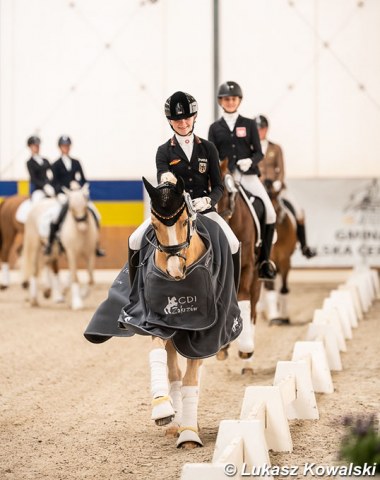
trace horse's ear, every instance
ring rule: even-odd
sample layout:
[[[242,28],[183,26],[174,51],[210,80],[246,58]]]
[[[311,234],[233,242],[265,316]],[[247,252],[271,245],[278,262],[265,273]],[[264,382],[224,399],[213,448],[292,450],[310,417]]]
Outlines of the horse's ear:
[[[228,158],[226,158],[220,162],[220,167],[222,175],[225,175],[228,169]]]
[[[84,194],[88,197],[90,193],[90,186],[88,182],[87,182],[82,186],[82,190]]]
[[[156,188],[148,182],[145,177],[142,177],[142,178],[145,188],[151,199],[152,200],[156,199],[159,195],[159,194]]]
[[[178,177],[176,185],[176,191],[180,194],[182,194],[185,188],[185,186],[184,181],[182,177]]]

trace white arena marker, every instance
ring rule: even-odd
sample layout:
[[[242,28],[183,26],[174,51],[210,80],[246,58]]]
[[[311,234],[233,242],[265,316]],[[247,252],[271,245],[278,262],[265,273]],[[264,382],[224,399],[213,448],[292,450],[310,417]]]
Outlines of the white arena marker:
[[[268,448],[264,432],[264,426],[261,420],[254,419],[250,420],[240,419],[242,420],[224,420],[220,422],[218,433],[216,441],[212,463],[228,463],[225,459],[230,444],[238,438],[242,438],[243,442],[243,461],[251,471],[253,466],[258,467],[266,465],[271,466],[268,452]]]
[[[322,341],[297,341],[294,346],[292,361],[301,360],[311,354],[311,372],[314,391],[321,393],[333,393],[334,389],[326,354]]]
[[[334,331],[338,345],[340,351],[344,352],[348,351],[347,350],[346,344],[342,328],[339,316],[339,314],[336,309],[332,307],[330,308],[326,307],[322,309],[315,309],[314,311],[312,324],[324,324],[326,323],[332,327],[330,328]]]
[[[354,304],[356,314],[358,321],[363,320],[363,315],[362,304],[361,302],[359,289],[357,285],[353,284],[344,283],[344,284],[339,285],[338,289],[340,290],[347,291],[350,293]]]
[[[268,448],[274,451],[286,451],[291,452],[293,448],[285,407],[279,386],[252,386],[246,387],[240,417],[242,420],[248,418],[255,408],[263,403],[265,406],[265,415],[266,419],[265,432],[265,436]]]
[[[338,315],[341,325],[345,339],[352,339],[352,330],[350,322],[345,309],[343,305],[338,301],[329,297],[324,300],[323,305],[323,309],[334,308]]]
[[[375,297],[376,299],[380,299],[380,286],[379,275],[376,269],[371,269],[371,276],[372,282],[374,286],[375,292]]]
[[[352,274],[349,278],[346,283],[349,284],[353,284],[357,286],[358,288],[359,293],[361,302],[362,309],[364,313],[367,313],[371,302],[370,294],[367,287],[367,283],[365,278],[360,274]]]
[[[351,327],[355,328],[358,327],[358,323],[356,313],[351,294],[347,291],[341,290],[332,290],[330,293],[331,298],[341,300],[343,305],[345,306],[348,316],[350,321]]]
[[[328,363],[330,370],[337,371],[342,371],[342,366],[338,344],[336,336],[334,331],[326,321],[324,324],[322,323],[317,324],[313,323],[309,324],[308,331],[306,336],[306,340],[310,340],[312,341],[320,339],[322,340],[326,353]]]
[[[286,414],[288,419],[319,419],[319,414],[314,391],[312,383],[311,374],[310,362],[305,360],[298,361],[281,361],[277,362],[276,370],[273,385],[278,385],[285,379],[289,378],[289,376],[294,376],[295,380],[295,399],[285,405]]]

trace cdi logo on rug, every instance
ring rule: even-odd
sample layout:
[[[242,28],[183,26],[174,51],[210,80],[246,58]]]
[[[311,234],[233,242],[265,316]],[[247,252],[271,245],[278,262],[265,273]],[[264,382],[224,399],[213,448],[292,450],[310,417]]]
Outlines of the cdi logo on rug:
[[[189,312],[193,312],[198,310],[198,308],[195,304],[197,303],[197,296],[189,296],[177,297],[173,296],[168,298],[168,303],[164,309],[164,313],[168,315],[173,314],[184,313]]]

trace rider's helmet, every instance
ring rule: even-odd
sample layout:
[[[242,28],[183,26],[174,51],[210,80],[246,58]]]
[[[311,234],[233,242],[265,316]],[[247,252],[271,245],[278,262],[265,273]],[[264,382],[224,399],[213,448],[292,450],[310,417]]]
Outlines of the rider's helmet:
[[[71,145],[72,142],[71,141],[70,137],[63,135],[64,136],[60,136],[58,140],[58,146],[65,145]]]
[[[32,136],[28,138],[27,142],[27,146],[36,145],[40,145],[41,141],[39,137],[37,136]]]
[[[259,128],[267,128],[269,127],[269,123],[267,118],[266,117],[262,115],[258,115],[255,119],[255,121],[258,129]]]
[[[166,100],[165,105],[165,115],[168,120],[179,120],[191,117],[197,114],[198,110],[197,102],[193,96],[187,93],[181,91],[177,91]]]
[[[227,81],[219,86],[218,93],[218,98],[233,96],[238,96],[241,100],[243,97],[243,95],[241,87],[236,82],[232,81]]]

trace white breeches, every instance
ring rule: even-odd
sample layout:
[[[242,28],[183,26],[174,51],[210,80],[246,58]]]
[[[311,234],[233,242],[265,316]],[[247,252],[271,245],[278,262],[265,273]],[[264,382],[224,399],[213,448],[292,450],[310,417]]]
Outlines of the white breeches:
[[[287,189],[285,189],[281,191],[281,198],[282,198],[288,201],[294,208],[296,215],[296,219],[302,221],[304,218],[304,212],[295,198]]]
[[[227,238],[228,242],[230,246],[231,252],[233,254],[237,252],[239,248],[240,243],[236,236],[230,227],[224,219],[216,212],[212,211],[212,212],[207,213],[204,215],[211,219],[214,221],[221,227]]]
[[[272,224],[276,222],[276,214],[274,208],[270,199],[262,183],[257,175],[246,175],[236,170],[233,174],[234,179],[238,182],[247,190],[254,195],[260,198],[264,202],[265,212],[266,224]]]

